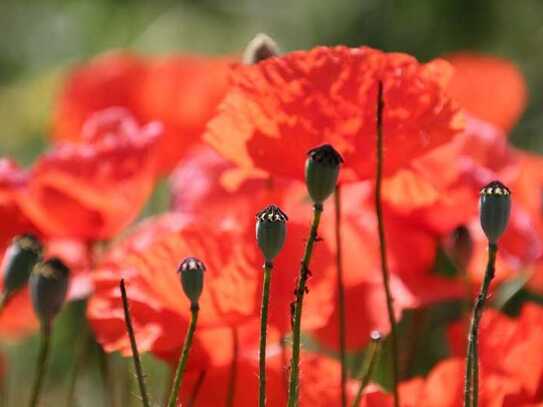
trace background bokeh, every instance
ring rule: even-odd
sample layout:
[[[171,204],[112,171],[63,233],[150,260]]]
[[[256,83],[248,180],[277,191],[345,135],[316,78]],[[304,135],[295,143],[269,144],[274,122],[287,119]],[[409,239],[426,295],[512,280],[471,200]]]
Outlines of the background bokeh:
[[[129,48],[143,53],[192,52],[210,54],[239,54],[249,39],[257,32],[266,32],[276,39],[284,51],[309,48],[318,45],[367,45],[390,51],[404,51],[424,60],[460,50],[472,50],[504,57],[518,65],[526,77],[529,90],[529,106],[510,137],[514,145],[543,152],[543,138],[539,136],[543,123],[542,98],[543,79],[543,1],[525,0],[514,2],[507,0],[428,0],[406,1],[380,0],[340,0],[328,1],[306,0],[195,0],[191,1],[139,0],[0,0],[0,156],[10,156],[27,165],[46,147],[54,100],[65,72],[74,64],[113,48]],[[64,393],[69,383],[69,371],[82,347],[96,345],[79,340],[86,328],[82,302],[68,306],[58,323],[62,327],[56,335],[49,385],[56,390],[47,399],[63,404]],[[1,346],[7,354],[10,373],[8,382],[2,384],[7,390],[8,397],[0,401],[6,406],[18,406],[26,399],[35,360],[37,339],[31,338],[21,344]],[[100,384],[100,369],[105,369],[104,360],[95,348],[86,361],[89,365],[78,384],[79,401],[88,406],[107,405]],[[116,357],[108,360],[110,375],[116,378],[116,396],[121,405],[128,405],[131,392],[127,361]],[[168,370],[163,365],[146,357],[152,389],[155,394],[163,392]],[[165,208],[167,200],[164,184],[160,184],[146,211],[151,214]]]

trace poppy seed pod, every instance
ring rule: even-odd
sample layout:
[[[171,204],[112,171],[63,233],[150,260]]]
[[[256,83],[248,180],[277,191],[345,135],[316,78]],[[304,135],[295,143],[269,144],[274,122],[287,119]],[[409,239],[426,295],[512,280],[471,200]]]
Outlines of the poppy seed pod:
[[[286,233],[286,222],[288,218],[287,216],[278,206],[271,204],[256,214],[256,240],[264,256],[266,263],[272,263],[274,259],[278,254],[284,245]]]
[[[493,181],[480,190],[480,219],[482,228],[490,243],[495,244],[505,230],[508,222],[511,206],[511,195],[510,190],[499,181]]]
[[[278,55],[279,53],[279,49],[276,43],[272,38],[265,34],[259,33],[249,42],[245,49],[243,56],[243,60],[244,64],[249,65],[255,64],[259,62]]]
[[[335,189],[339,173],[340,165],[344,162],[341,156],[330,144],[325,144],[309,151],[305,167],[305,177],[309,195],[315,204],[322,204],[332,193]]]
[[[180,273],[181,282],[184,292],[191,302],[191,307],[197,307],[203,289],[205,265],[202,261],[194,257],[186,257],[181,263],[178,268],[178,273]]]
[[[42,244],[34,235],[26,234],[14,238],[5,255],[2,268],[3,274],[4,293],[9,296],[23,287],[27,283],[34,266],[40,260],[42,251]]]
[[[53,257],[43,262],[37,263],[34,268],[30,277],[29,282],[31,297],[34,310],[39,319],[44,326],[49,327],[51,323],[61,309],[66,297],[68,286],[69,269],[59,258]]]

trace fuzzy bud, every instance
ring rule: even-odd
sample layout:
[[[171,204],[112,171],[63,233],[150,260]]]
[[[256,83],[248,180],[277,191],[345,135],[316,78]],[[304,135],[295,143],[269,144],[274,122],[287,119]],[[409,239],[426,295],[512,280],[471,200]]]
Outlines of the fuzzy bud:
[[[490,244],[496,244],[498,240],[505,230],[507,226],[509,218],[511,206],[511,193],[509,189],[499,181],[493,181],[481,189],[480,196],[480,219],[482,228]]]
[[[341,155],[329,144],[325,144],[309,151],[305,167],[305,177],[309,195],[315,204],[322,204],[334,191],[337,183],[340,167],[343,162]]]
[[[4,293],[8,296],[19,290],[26,285],[35,264],[40,260],[42,252],[42,244],[34,235],[26,234],[14,238],[11,244],[5,254],[2,266]]]
[[[204,279],[204,271],[207,269],[202,261],[194,257],[186,257],[181,263],[178,268],[178,273],[180,273],[181,282],[183,290],[191,302],[191,308],[198,308],[198,303],[203,289]]]
[[[249,65],[255,64],[266,59],[277,56],[279,53],[279,48],[276,43],[272,38],[265,34],[259,33],[250,41],[245,49],[243,56],[243,60],[244,64]]]
[[[281,250],[285,241],[287,216],[280,208],[275,205],[270,205],[256,214],[256,239],[265,259],[266,263],[272,263],[275,258]]]
[[[69,269],[59,258],[53,257],[43,262],[37,263],[34,268],[30,277],[29,282],[31,297],[34,310],[39,319],[44,326],[49,327],[54,319],[60,311],[65,301],[68,288]]]

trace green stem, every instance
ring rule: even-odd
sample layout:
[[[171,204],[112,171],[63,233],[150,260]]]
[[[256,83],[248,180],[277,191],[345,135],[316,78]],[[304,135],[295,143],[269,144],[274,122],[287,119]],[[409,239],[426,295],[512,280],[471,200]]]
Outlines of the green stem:
[[[85,322],[81,328],[83,330],[80,334],[77,346],[76,356],[73,368],[69,380],[67,397],[66,398],[66,405],[71,406],[75,405],[74,401],[75,397],[75,393],[77,385],[77,381],[81,370],[86,360],[88,351],[89,341],[89,336]]]
[[[383,83],[379,81],[378,86],[377,117],[376,168],[375,207],[378,224],[378,231],[380,247],[380,254],[382,278],[385,291],[387,310],[391,332],[392,379],[394,399],[394,407],[399,407],[398,380],[398,351],[397,330],[393,306],[393,299],[390,288],[390,277],[387,260],[383,212],[382,209],[382,188],[383,166],[383,112],[384,108],[383,91]]]
[[[464,407],[478,407],[478,381],[479,377],[478,370],[478,338],[480,322],[491,282],[495,273],[495,264],[498,248],[495,243],[489,243],[488,249],[489,253],[484,279],[480,292],[475,301],[473,308],[472,315],[468,337],[468,343],[466,359],[466,377],[464,391]]]
[[[234,405],[235,396],[237,380],[237,373],[239,353],[239,338],[237,328],[233,326],[232,330],[233,344],[233,353],[230,374],[227,393],[226,407],[233,407]]]
[[[306,288],[306,283],[310,274],[309,267],[315,241],[317,240],[317,233],[323,208],[322,204],[314,204],[313,219],[308,240],[307,240],[301,265],[295,294],[296,298],[294,308],[292,342],[292,351],[290,371],[288,407],[298,407],[299,379],[299,365],[301,334],[301,323],[303,300]]]
[[[199,308],[198,304],[191,304],[191,321],[184,342],[181,354],[170,393],[168,404],[169,407],[175,407],[178,397],[189,354],[192,344],[192,342],[197,323]]]
[[[50,325],[46,324],[42,324],[41,330],[40,341],[40,348],[37,363],[36,374],[33,385],[29,405],[30,407],[34,407],[38,405],[39,401],[44,377],[45,377],[47,366],[47,361],[50,349],[51,329]]]
[[[345,291],[343,275],[342,249],[341,236],[341,194],[340,185],[338,184],[334,195],[335,199],[335,229],[336,251],[337,285],[339,320],[339,339],[341,371],[341,406],[344,407],[347,405],[347,396],[346,389],[347,375],[346,352],[346,329],[345,306]]]
[[[361,367],[359,376],[360,384],[358,389],[354,400],[351,406],[354,407],[358,407],[361,400],[361,397],[364,390],[369,383],[376,365],[381,346],[381,339],[379,334],[379,337],[374,339],[373,337],[371,341],[364,359],[364,361]]]
[[[266,403],[266,348],[267,332],[268,310],[270,293],[271,277],[271,273],[274,265],[270,262],[266,262],[264,265],[264,277],[261,310],[260,338],[259,347],[259,407],[264,407]]]
[[[126,326],[130,341],[133,361],[140,392],[142,403],[144,407],[150,407],[149,399],[145,384],[145,375],[142,367],[134,331],[131,318],[129,306],[124,279],[121,279],[120,283],[120,287],[125,319]]]

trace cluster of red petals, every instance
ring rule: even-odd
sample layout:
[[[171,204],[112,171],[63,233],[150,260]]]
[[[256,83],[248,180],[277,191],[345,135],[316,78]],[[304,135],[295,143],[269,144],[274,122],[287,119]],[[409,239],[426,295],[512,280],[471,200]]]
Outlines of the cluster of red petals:
[[[277,58],[270,58],[252,66],[239,65],[233,70],[229,92],[219,108],[219,113],[209,124],[204,139],[225,157],[245,168],[257,168],[275,175],[303,179],[303,156],[312,148],[325,142],[335,146],[345,159],[347,169],[354,170],[358,179],[372,178],[375,166],[375,123],[378,80],[383,82],[384,92],[385,173],[391,174],[414,158],[450,140],[462,128],[457,107],[445,94],[445,85],[452,72],[449,64],[441,59],[424,64],[405,54],[383,52],[365,47],[352,49],[340,46],[335,48],[319,47],[309,51],[296,51]]]
[[[126,52],[116,52],[100,56],[83,65],[75,68],[71,73],[60,95],[55,115],[53,136],[58,140],[80,141],[83,124],[96,112],[113,107],[119,107],[129,110],[139,122],[160,121],[164,127],[164,136],[159,144],[159,169],[161,173],[167,173],[175,166],[187,148],[198,142],[207,122],[211,118],[227,87],[227,74],[231,59],[226,57],[222,58],[211,58],[191,56],[144,57]]]

